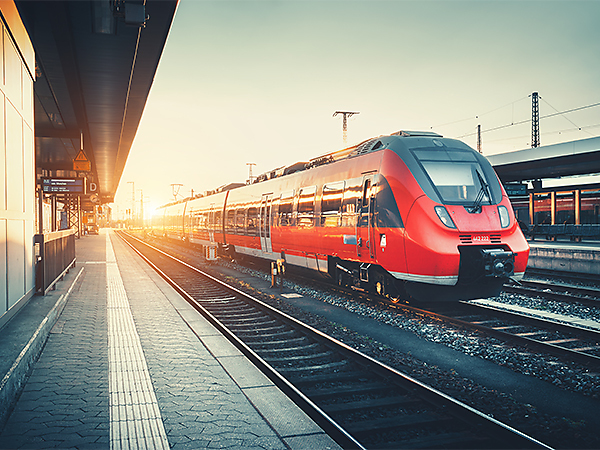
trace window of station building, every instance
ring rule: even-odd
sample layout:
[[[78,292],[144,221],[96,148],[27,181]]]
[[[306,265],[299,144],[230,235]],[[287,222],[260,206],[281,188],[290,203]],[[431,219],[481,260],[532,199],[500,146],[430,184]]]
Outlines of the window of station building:
[[[352,227],[357,225],[357,205],[362,193],[362,177],[345,181],[345,187],[342,204],[342,227]]]
[[[249,207],[248,210],[247,226],[246,230],[246,234],[250,236],[258,236],[258,207]]]
[[[600,190],[582,190],[581,193],[581,201],[580,199],[581,209],[580,218],[581,224],[600,224]]]
[[[310,227],[314,226],[315,206],[316,186],[310,186],[312,187],[301,188],[299,196],[297,222],[297,226],[302,227]]]
[[[375,202],[374,217],[376,225],[381,228],[403,228],[403,223],[399,212],[397,203],[393,192],[388,182],[384,177],[380,177],[376,187],[374,187],[375,191]]]
[[[341,182],[330,183],[323,186],[323,191],[321,199],[321,226],[332,227],[340,226],[340,221],[342,210],[342,202],[345,184],[342,180]]]
[[[293,215],[294,195],[294,191],[281,193],[281,197],[279,203],[279,226],[293,226]]]

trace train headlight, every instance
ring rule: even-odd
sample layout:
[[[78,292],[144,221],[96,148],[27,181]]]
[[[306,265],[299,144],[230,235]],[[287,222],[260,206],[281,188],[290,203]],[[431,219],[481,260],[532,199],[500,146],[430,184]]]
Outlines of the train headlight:
[[[502,205],[498,206],[498,210],[502,229],[503,228],[507,228],[510,224],[510,217],[508,209],[506,206]]]
[[[434,207],[435,211],[439,218],[442,223],[446,226],[453,229],[456,229],[456,226],[447,210],[444,206],[438,206],[440,205]]]

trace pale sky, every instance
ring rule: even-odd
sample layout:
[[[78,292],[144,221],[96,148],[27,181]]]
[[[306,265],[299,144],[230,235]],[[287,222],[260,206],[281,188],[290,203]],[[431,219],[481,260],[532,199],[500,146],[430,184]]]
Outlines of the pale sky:
[[[248,179],[248,162],[255,163],[253,175],[343,148],[341,117],[331,117],[336,110],[360,111],[348,121],[348,145],[403,129],[432,131],[459,139],[476,148],[476,126],[481,123],[484,155],[529,148],[531,140],[531,123],[507,126],[531,118],[531,92],[540,94],[540,116],[600,103],[600,1],[471,1],[281,0],[277,1],[181,0],[117,194],[113,215],[131,206],[132,180],[135,184],[137,209],[142,188],[146,211],[173,200],[171,183],[179,183],[184,196]],[[600,136],[600,105],[540,121],[541,145]]]

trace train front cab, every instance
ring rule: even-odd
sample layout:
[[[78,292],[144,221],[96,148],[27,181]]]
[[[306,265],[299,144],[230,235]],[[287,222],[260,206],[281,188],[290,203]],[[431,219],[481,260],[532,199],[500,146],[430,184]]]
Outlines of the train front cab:
[[[509,201],[492,167],[485,158],[461,142],[440,137],[439,139],[419,138],[403,141],[404,145],[394,147],[395,152],[400,158],[388,165],[395,166],[393,172],[402,174],[403,180],[392,184],[404,222],[405,271],[392,271],[393,275],[405,281],[405,289],[414,298],[426,300],[451,300],[495,296],[508,278],[522,278],[526,267],[529,248],[519,228]],[[403,198],[411,199],[410,205],[403,202]]]

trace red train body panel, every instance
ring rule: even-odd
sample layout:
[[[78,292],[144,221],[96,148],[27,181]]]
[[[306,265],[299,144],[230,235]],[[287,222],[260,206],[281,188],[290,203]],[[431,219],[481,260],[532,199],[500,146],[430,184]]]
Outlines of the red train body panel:
[[[258,182],[164,206],[162,215],[154,225],[155,232],[196,244],[218,248],[219,254],[242,254],[270,260],[285,259],[286,264],[309,269],[331,277],[339,283],[376,291],[383,295],[431,300],[453,300],[495,295],[508,277],[521,278],[526,270],[529,248],[517,224],[509,200],[491,166],[483,157],[461,142],[430,133],[401,132],[366,141],[354,147],[318,158],[307,164],[278,169],[260,177]]]

